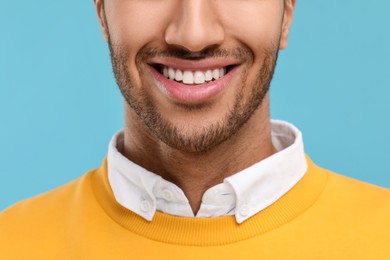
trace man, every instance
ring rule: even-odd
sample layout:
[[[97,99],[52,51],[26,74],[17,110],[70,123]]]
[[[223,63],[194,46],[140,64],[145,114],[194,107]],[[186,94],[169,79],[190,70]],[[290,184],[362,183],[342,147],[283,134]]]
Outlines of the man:
[[[318,167],[304,154],[302,137],[298,129],[286,122],[270,120],[268,92],[279,50],[286,48],[296,0],[159,0],[95,0],[95,5],[105,39],[109,44],[115,76],[124,98],[125,128],[112,138],[107,157],[100,168],[87,173],[82,178],[48,193],[20,203],[4,211],[0,216],[0,259],[200,259],[389,259],[390,223],[390,191],[341,176]]]

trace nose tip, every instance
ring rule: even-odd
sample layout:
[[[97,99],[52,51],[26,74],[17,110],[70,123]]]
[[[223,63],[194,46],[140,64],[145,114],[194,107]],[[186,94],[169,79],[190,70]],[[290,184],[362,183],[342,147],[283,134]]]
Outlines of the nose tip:
[[[192,52],[199,52],[209,47],[221,44],[224,39],[224,31],[222,26],[218,19],[218,14],[216,9],[213,5],[214,1],[206,0],[182,0],[180,6],[178,6],[178,13],[177,18],[172,21],[167,28],[165,35],[166,44],[179,46]]]

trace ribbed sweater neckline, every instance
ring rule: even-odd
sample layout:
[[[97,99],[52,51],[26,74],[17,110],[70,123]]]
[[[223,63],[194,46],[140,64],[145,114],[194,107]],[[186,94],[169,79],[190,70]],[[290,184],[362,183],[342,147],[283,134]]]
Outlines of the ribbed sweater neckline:
[[[107,161],[105,160],[100,168],[93,172],[90,176],[91,185],[96,199],[108,216],[117,223],[131,232],[149,239],[165,243],[193,246],[209,246],[224,245],[240,241],[254,237],[270,231],[289,222],[313,205],[325,187],[328,172],[316,166],[308,157],[308,169],[305,175],[292,189],[276,202],[241,224],[237,224],[233,216],[229,216],[213,218],[196,218],[178,217],[158,212],[157,211],[151,223],[117,203],[110,187],[107,177]]]

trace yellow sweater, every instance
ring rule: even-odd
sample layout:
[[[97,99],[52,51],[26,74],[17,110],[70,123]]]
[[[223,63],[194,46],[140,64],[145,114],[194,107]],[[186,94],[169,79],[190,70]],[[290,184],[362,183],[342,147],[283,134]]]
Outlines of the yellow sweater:
[[[55,190],[31,199],[18,203],[0,214],[0,259],[88,259],[264,259],[390,259],[390,190],[367,184],[344,177],[319,168],[309,161],[309,169],[303,179],[290,191],[275,203],[240,225],[236,223],[233,216],[203,219],[178,217],[157,213],[152,222],[148,222],[117,204],[108,185],[106,163],[100,168],[89,172],[81,178]]]

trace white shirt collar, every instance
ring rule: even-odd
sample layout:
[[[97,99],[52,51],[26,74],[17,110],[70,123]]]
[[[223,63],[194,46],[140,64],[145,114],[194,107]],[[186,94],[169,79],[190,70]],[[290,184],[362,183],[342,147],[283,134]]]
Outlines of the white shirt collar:
[[[307,169],[307,163],[305,157],[301,132],[294,126],[284,121],[271,120],[272,132],[272,142],[278,152],[267,158],[225,179],[222,183],[208,189],[203,196],[200,209],[195,217],[213,217],[228,215],[235,215],[237,223],[241,223],[272,204],[290,190],[303,176]],[[110,142],[107,159],[108,163],[108,178],[115,197],[118,203],[151,222],[156,211],[160,211],[172,215],[187,217],[194,217],[193,213],[184,192],[176,185],[132,162],[122,155],[117,148],[118,144],[123,143],[123,131],[115,134]]]

